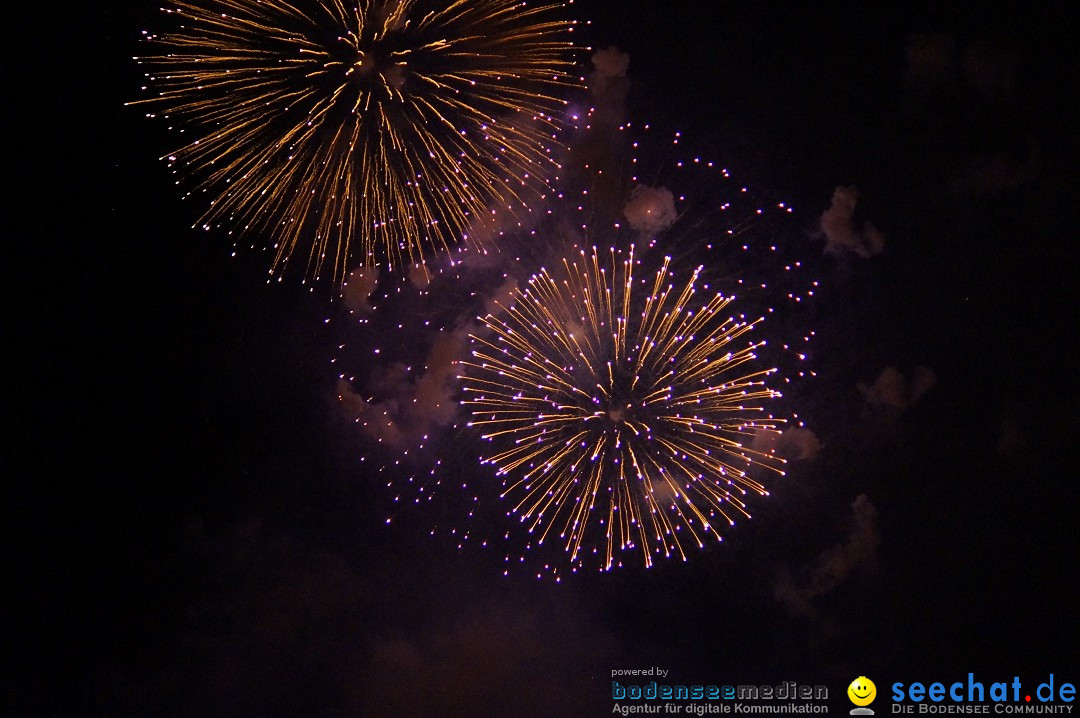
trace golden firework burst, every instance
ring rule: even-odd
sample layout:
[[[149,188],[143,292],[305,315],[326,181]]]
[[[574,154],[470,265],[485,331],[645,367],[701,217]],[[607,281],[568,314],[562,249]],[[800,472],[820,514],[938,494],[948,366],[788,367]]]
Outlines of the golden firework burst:
[[[708,537],[719,538],[716,526],[750,514],[743,496],[768,493],[751,467],[782,473],[783,460],[770,451],[755,451],[750,442],[762,432],[777,432],[782,421],[767,413],[764,403],[780,395],[765,382],[777,369],[758,367],[757,351],[764,342],[752,343],[748,335],[759,321],[732,314],[734,298],[717,293],[703,300],[700,267],[684,282],[677,282],[668,257],[648,279],[634,276],[641,263],[632,244],[626,251],[583,251],[555,272],[541,270],[498,311],[481,318],[483,330],[474,334],[471,358],[461,363],[465,405],[472,412],[471,422],[494,447],[485,458],[504,478],[503,496],[531,533],[539,533],[538,543],[556,535],[575,565],[588,553],[598,554],[603,570],[617,564],[619,551],[638,550],[649,567],[657,556],[686,556],[686,545],[704,546]]]
[[[273,248],[272,273],[280,273],[293,257],[302,258],[307,278],[330,274],[337,284],[354,264],[393,266],[422,263],[430,251],[450,246],[468,236],[471,224],[497,210],[526,211],[524,202],[543,190],[560,168],[554,150],[564,101],[558,94],[576,83],[571,56],[574,22],[556,18],[562,3],[509,0],[181,0],[165,11],[177,22],[174,31],[145,34],[158,53],[135,59],[147,68],[149,99],[139,100],[189,139],[163,159],[196,182],[195,192],[211,197],[200,226],[219,226]]]

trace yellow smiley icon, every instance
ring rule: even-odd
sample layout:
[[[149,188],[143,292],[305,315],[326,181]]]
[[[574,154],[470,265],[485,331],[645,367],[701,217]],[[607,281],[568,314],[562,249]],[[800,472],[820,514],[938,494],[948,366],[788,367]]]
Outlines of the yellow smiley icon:
[[[860,676],[851,683],[847,690],[850,701],[857,706],[866,706],[873,702],[876,696],[876,686],[872,681],[864,676]]]

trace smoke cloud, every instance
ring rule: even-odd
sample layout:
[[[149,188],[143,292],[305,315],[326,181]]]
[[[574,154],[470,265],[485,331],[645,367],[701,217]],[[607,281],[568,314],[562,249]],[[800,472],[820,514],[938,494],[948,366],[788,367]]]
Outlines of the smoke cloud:
[[[370,299],[377,286],[380,273],[378,267],[359,267],[351,272],[342,287],[342,297],[346,307],[355,312],[367,313],[373,310]]]
[[[810,461],[816,458],[822,447],[822,443],[815,433],[809,429],[801,427],[793,427],[780,432],[761,430],[755,433],[751,448],[757,451],[772,451],[788,461]]]
[[[625,217],[633,230],[646,234],[653,234],[667,229],[673,225],[678,218],[673,195],[671,191],[663,187],[655,188],[637,184],[632,190],[623,211]]]
[[[876,509],[865,495],[859,495],[852,504],[853,521],[854,525],[848,537],[842,542],[826,550],[796,575],[786,568],[780,572],[774,584],[774,597],[794,615],[806,616],[814,614],[813,600],[829,593],[846,581],[853,572],[862,567],[872,566],[875,562],[880,542]]]
[[[901,410],[906,409],[913,405],[935,385],[937,380],[935,372],[930,367],[918,366],[913,369],[910,379],[906,378],[900,370],[895,367],[886,367],[871,386],[861,382],[856,386],[871,406],[886,406]]]
[[[346,413],[358,423],[369,438],[398,450],[419,445],[435,426],[444,426],[451,423],[457,415],[457,404],[453,399],[455,371],[455,363],[463,349],[467,338],[467,332],[462,329],[442,333],[435,339],[426,359],[423,373],[411,382],[405,367],[398,365],[371,381],[372,389],[389,398],[378,401],[366,399],[355,391],[351,383],[343,378],[337,384],[338,396]]]
[[[592,58],[594,72],[588,77],[588,83],[595,105],[594,119],[598,124],[619,125],[624,121],[629,84],[627,77],[630,59],[628,54],[614,47],[609,47],[595,52]]]
[[[860,194],[855,186],[839,186],[834,191],[830,207],[820,217],[820,231],[826,239],[825,253],[838,255],[851,253],[864,258],[868,258],[883,253],[885,245],[885,237],[874,225],[866,221],[856,221],[856,208]]]

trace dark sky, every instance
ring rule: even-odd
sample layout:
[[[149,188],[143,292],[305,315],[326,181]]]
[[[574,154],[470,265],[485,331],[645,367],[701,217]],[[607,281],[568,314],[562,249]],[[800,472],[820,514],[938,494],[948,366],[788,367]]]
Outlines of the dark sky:
[[[1031,3],[1000,11],[960,4],[790,8],[787,3],[576,2],[573,13],[592,22],[592,42],[630,54],[628,117],[677,129],[767,191],[794,204],[808,259],[824,283],[814,310],[816,384],[803,388],[804,417],[824,447],[724,543],[688,561],[553,582],[499,574],[488,560],[428,537],[416,524],[385,528],[380,484],[359,461],[366,445],[341,416],[335,387],[342,304],[291,279],[266,283],[267,255],[232,256],[226,238],[189,229],[197,214],[158,158],[174,139],[124,102],[139,96],[138,34],[159,20],[156,5],[127,0],[71,21],[72,36],[36,59],[35,104],[15,112],[32,139],[11,138],[30,162],[13,203],[33,221],[17,243],[29,256],[8,268],[26,304],[13,312],[8,353],[19,354],[8,417],[18,460],[9,462],[9,574],[17,586],[5,703],[11,715],[162,716],[582,716],[610,714],[610,671],[656,664],[685,682],[825,682],[843,711],[842,690],[860,673],[877,681],[950,680],[972,671],[990,676],[1078,679],[1077,472],[1070,456],[1078,428],[1075,334],[1077,207],[1077,37],[1062,14]],[[859,198],[848,228],[864,240],[873,227],[885,237],[884,252],[824,254],[819,220],[838,187],[858,187]],[[933,371],[933,386],[919,385],[920,366]]]

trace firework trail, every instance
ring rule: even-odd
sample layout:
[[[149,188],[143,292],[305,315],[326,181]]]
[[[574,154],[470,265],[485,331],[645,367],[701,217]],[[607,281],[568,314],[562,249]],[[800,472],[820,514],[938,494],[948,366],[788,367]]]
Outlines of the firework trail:
[[[181,0],[165,11],[176,21],[176,30],[145,36],[158,53],[140,59],[155,95],[139,102],[174,123],[188,141],[165,158],[171,167],[193,177],[211,204],[199,223],[206,228],[219,225],[273,246],[272,273],[281,273],[293,257],[304,263],[309,279],[329,274],[337,284],[354,265],[390,267],[422,264],[431,251],[447,248],[467,237],[473,222],[495,209],[524,213],[558,173],[557,138],[565,102],[558,95],[578,83],[570,57],[575,22],[556,18],[561,3],[512,0],[363,0],[347,4],[340,0]]]

